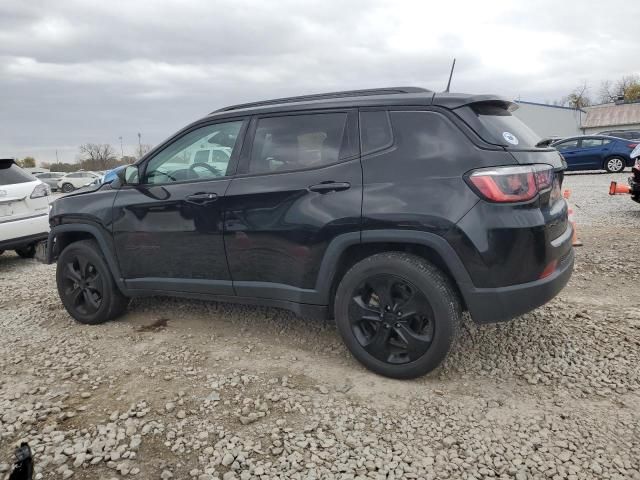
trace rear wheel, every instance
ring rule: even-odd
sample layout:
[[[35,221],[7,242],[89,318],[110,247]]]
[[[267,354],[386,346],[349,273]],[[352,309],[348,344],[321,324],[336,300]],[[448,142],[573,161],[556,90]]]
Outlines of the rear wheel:
[[[611,157],[605,161],[605,169],[610,173],[619,173],[623,171],[625,167],[625,160],[620,157]]]
[[[70,183],[63,183],[61,187],[61,189],[64,193],[68,193],[74,190],[74,186]]]
[[[32,258],[34,257],[36,252],[36,248],[35,244],[32,244],[21,248],[15,249],[15,252],[22,258]]]
[[[461,304],[449,279],[437,268],[418,256],[397,252],[372,255],[358,263],[346,273],[337,290],[335,305],[335,316],[339,332],[352,354],[369,369],[379,374],[395,378],[412,378],[431,372],[443,361],[457,337],[461,322]]]
[[[96,243],[90,239],[73,243],[63,250],[58,260],[56,276],[58,292],[63,304],[70,315],[81,323],[90,324],[99,324],[121,315],[126,309],[129,299],[122,294],[115,283],[110,271]]]

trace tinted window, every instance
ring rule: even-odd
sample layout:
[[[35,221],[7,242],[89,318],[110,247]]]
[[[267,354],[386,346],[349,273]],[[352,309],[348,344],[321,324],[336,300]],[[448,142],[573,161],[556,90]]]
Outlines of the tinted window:
[[[237,144],[237,140],[242,126],[243,121],[236,121],[211,125],[196,129],[179,138],[152,158],[147,165],[145,176],[145,183],[168,183],[182,181],[218,178],[227,175],[228,166]]]
[[[559,143],[555,145],[553,145],[553,147],[560,151],[566,150],[573,149],[577,148],[578,144],[578,140],[577,139],[575,140],[571,140]]]
[[[464,119],[468,121],[481,137],[487,142],[508,147],[522,149],[534,149],[541,139],[524,123],[520,119],[513,115],[504,102],[496,102],[486,101],[472,104],[468,107],[461,108],[459,112]]]
[[[387,111],[367,111],[360,114],[360,129],[362,149],[362,155],[389,147],[393,142],[392,133]]]
[[[603,142],[603,140],[599,138],[583,138],[581,142],[581,147],[584,148],[589,148],[598,147],[602,146]]]
[[[67,175],[67,177],[72,178],[77,178],[81,177],[81,174],[79,173],[74,173]]]
[[[12,161],[0,160],[0,185],[9,185],[30,182],[35,180],[35,178],[21,168]]]
[[[347,113],[325,113],[319,114],[287,116],[266,118],[262,118],[258,122],[252,148],[249,169],[249,173],[267,173],[309,168],[332,164],[349,155],[350,150],[349,145],[347,127]]]

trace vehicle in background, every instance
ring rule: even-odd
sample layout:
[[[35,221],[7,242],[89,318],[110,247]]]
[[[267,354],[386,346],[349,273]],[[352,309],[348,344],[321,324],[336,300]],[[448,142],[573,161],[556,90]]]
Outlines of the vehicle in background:
[[[49,201],[50,189],[48,185],[30,174],[17,165],[13,159],[0,159],[0,254],[6,250],[13,249],[20,256],[24,258],[31,258],[35,255],[37,243],[47,239],[49,230]]]
[[[35,177],[48,185],[52,191],[58,190],[58,181],[67,174],[64,172],[46,172],[44,173],[35,174]]]
[[[564,138],[565,137],[554,136],[550,136],[552,137],[546,137],[542,139],[536,144],[536,148],[544,148],[548,147],[553,143],[554,143],[558,142]]]
[[[433,370],[442,362],[460,333],[463,309],[478,323],[505,321],[548,302],[568,283],[573,267],[572,230],[561,188],[566,164],[553,148],[535,148],[539,138],[511,112],[518,105],[499,96],[438,93],[415,87],[394,88],[322,94],[226,107],[198,120],[119,173],[116,182],[66,195],[52,204],[47,262],[57,261],[57,285],[61,301],[73,319],[86,324],[102,323],[123,313],[131,296],[164,294],[288,308],[300,314],[334,317],[344,342],[357,359],[376,373],[398,378],[411,378]]]
[[[93,172],[83,171],[79,171],[66,174],[66,175],[58,180],[57,186],[62,192],[67,193],[74,191],[74,190],[90,184],[101,177]]]
[[[640,130],[610,130],[608,131],[604,131],[599,133],[598,135],[611,136],[624,139],[631,140],[640,140]]]
[[[596,135],[573,137],[551,144],[552,147],[559,151],[567,163],[567,170],[573,171],[582,170],[606,170],[610,173],[618,173],[633,165],[633,161],[630,156],[631,151],[636,147],[638,143],[615,137]]]

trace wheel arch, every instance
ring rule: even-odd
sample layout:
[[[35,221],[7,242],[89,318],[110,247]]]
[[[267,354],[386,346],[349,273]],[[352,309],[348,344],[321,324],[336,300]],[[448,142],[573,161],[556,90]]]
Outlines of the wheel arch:
[[[622,160],[623,164],[624,165],[623,170],[629,166],[628,163],[629,163],[626,158],[622,155],[618,153],[611,153],[605,157],[602,163],[602,169],[607,170],[606,166],[608,161],[612,159],[613,158],[618,158]]]
[[[112,247],[112,243],[97,225],[85,224],[77,223],[79,224],[64,224],[53,227],[50,232],[47,243],[46,263],[50,264],[55,262],[62,251],[68,246],[75,242],[83,240],[94,240],[98,245],[118,288],[124,293],[126,288],[122,279],[116,258]]]
[[[352,237],[339,242],[339,247],[334,245],[335,239],[327,250],[318,276],[317,289],[323,303],[328,305],[331,313],[337,287],[341,279],[351,266],[370,255],[390,251],[397,251],[415,254],[427,260],[443,271],[451,280],[453,285],[460,297],[461,301],[466,309],[465,292],[473,285],[466,269],[458,256],[446,240],[440,236],[433,233],[401,230],[378,230],[361,232],[361,239],[356,240]]]

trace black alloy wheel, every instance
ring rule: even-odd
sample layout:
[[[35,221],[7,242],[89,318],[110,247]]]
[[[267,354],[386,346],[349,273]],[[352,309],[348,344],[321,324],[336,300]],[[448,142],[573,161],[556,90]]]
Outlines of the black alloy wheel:
[[[103,298],[104,282],[96,267],[85,257],[81,255],[75,255],[67,260],[63,267],[62,277],[63,281],[63,286],[62,293],[69,304],[82,315],[92,315],[99,311]]]
[[[408,281],[390,274],[382,274],[365,279],[354,292],[349,309],[349,317],[352,331],[358,342],[371,356],[385,363],[400,364],[411,362],[421,357],[428,351],[434,338],[435,328],[432,308],[425,296],[420,290]]]

